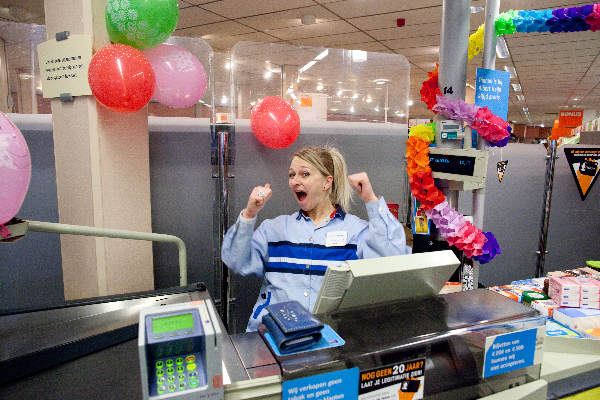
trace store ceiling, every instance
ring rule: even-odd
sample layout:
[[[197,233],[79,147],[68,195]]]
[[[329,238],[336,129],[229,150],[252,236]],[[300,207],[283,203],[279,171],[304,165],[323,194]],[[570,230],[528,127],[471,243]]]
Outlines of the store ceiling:
[[[430,118],[432,114],[420,100],[419,90],[429,71],[433,70],[438,59],[442,10],[442,0],[287,0],[283,1],[273,0],[178,0],[180,11],[178,26],[174,35],[202,37],[217,51],[227,51],[238,41],[271,42],[315,46],[320,46],[402,54],[409,60],[411,71],[411,83],[410,98],[415,102],[410,108],[410,118]],[[518,34],[505,36],[510,58],[496,60],[496,69],[514,65],[518,76],[517,82],[521,84],[524,101],[519,101],[511,87],[509,110],[509,120],[527,123],[522,107],[528,107],[533,123],[551,125],[559,110],[566,108],[600,109],[600,32],[587,32],[570,33]],[[43,0],[5,0],[0,2],[0,19],[18,20],[22,22],[43,23]],[[516,0],[501,0],[500,12],[512,9],[542,9],[579,6],[594,3],[590,1],[533,0],[525,2]],[[468,63],[468,83],[474,84],[476,67],[481,67],[482,59],[481,54]],[[471,15],[471,33],[484,22],[484,12]],[[315,24],[303,25],[300,18],[305,15],[314,15]],[[485,0],[473,0],[471,5],[485,7]],[[397,18],[404,18],[407,24],[402,27],[396,27]],[[10,4],[20,19],[11,15],[10,10],[5,10]]]

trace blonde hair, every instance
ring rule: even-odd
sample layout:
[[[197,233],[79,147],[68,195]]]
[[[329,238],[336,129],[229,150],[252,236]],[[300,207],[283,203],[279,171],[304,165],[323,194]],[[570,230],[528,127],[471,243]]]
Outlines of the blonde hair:
[[[293,155],[313,165],[324,177],[332,176],[333,180],[329,196],[330,201],[334,204],[340,205],[344,211],[349,211],[351,205],[352,193],[347,177],[347,167],[343,156],[336,148],[328,146],[309,146],[301,149]]]

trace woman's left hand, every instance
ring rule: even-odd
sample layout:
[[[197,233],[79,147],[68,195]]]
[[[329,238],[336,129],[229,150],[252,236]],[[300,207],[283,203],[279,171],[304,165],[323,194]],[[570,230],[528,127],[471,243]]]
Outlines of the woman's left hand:
[[[356,192],[361,199],[366,202],[370,202],[378,200],[374,192],[367,174],[364,172],[359,172],[361,173],[353,174],[348,176],[348,180],[350,185]]]

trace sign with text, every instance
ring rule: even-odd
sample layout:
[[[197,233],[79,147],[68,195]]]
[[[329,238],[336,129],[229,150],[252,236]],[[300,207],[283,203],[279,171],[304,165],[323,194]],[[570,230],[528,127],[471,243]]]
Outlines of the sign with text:
[[[481,68],[477,68],[476,78],[475,101],[476,106],[486,107],[495,115],[506,120],[507,117],[510,81],[510,73],[505,71],[492,70]]]
[[[67,39],[58,41],[54,39],[41,43],[37,47],[43,95],[44,98],[54,98],[66,93],[75,96],[92,94],[88,81],[88,69],[92,56],[92,35],[70,35]]]
[[[582,201],[584,201],[588,195],[593,185],[600,174],[600,148],[565,148],[564,150],[567,161],[574,178]]]
[[[583,110],[561,110],[559,114],[559,128],[573,128],[581,126],[583,122]]]
[[[538,327],[494,336],[486,337],[483,377],[486,378],[522,368],[534,365],[535,361],[536,344],[538,332]]]
[[[415,400],[423,398],[425,373],[425,359],[417,359],[415,360],[396,363],[364,371],[360,371],[360,377],[358,393],[358,400]]]
[[[354,368],[338,371],[302,378],[282,382],[282,400],[308,400],[312,399],[319,400],[356,400],[358,397],[358,389],[357,385],[359,372],[357,367]]]

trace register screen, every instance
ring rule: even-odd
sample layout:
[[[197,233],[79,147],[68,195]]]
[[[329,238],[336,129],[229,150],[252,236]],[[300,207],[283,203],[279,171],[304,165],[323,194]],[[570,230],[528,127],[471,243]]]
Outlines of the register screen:
[[[154,334],[169,332],[179,330],[190,329],[194,329],[194,324],[193,317],[192,313],[187,313],[185,314],[175,315],[159,318],[154,318],[152,321],[152,330]]]

